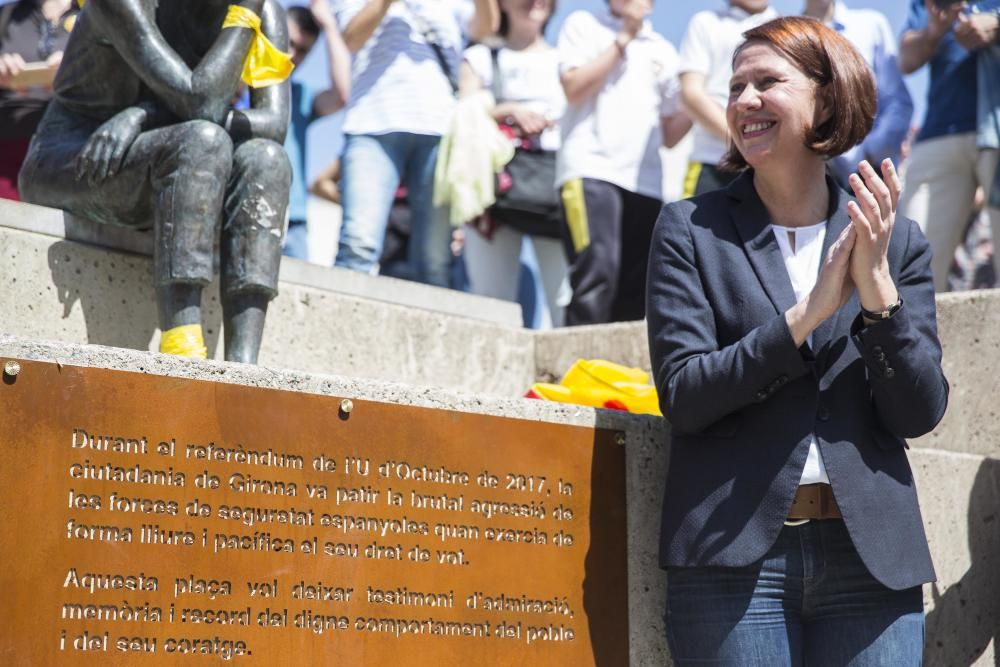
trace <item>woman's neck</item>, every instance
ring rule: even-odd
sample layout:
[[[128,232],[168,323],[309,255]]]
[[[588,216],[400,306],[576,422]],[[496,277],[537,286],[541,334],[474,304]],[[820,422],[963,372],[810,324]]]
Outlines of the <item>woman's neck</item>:
[[[754,175],[754,186],[770,216],[772,224],[788,227],[801,227],[815,224],[826,219],[829,211],[829,195],[825,175],[825,161],[817,159],[792,169],[785,165],[778,169],[756,169]]]
[[[518,51],[534,48],[544,44],[544,36],[533,26],[516,27],[511,25],[504,42],[507,48]]]

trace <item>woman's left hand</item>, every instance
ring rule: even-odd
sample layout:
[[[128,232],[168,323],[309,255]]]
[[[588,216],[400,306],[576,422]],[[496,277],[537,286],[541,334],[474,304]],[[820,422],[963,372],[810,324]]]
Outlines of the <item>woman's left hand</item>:
[[[859,164],[859,174],[851,174],[849,181],[858,201],[848,203],[848,212],[857,235],[851,258],[850,275],[857,288],[862,307],[871,311],[883,311],[898,300],[898,294],[889,271],[887,253],[902,185],[891,160],[887,159],[882,162],[882,177],[866,160]]]

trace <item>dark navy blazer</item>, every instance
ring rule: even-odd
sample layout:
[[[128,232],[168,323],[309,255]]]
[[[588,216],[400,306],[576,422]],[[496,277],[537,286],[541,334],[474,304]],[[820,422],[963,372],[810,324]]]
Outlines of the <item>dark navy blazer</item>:
[[[776,540],[789,511],[807,457],[811,433],[815,433],[836,499],[858,553],[874,577],[894,590],[935,580],[904,440],[930,432],[944,415],[949,387],[941,369],[929,246],[915,222],[898,215],[888,248],[888,265],[905,305],[890,320],[863,328],[856,295],[813,333],[812,344],[796,348],[783,314],[797,301],[765,208],[747,171],[727,188],[664,206],[654,232],[648,273],[647,316],[652,366],[663,412],[673,429],[663,510],[660,560],[662,566],[747,566],[761,559]],[[851,197],[828,181],[832,197],[822,257],[850,221],[846,206]]]

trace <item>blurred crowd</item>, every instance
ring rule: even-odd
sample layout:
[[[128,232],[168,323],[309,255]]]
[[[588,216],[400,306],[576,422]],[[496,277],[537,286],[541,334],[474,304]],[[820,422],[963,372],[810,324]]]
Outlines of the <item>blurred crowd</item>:
[[[575,10],[563,20],[553,44],[545,37],[557,0],[315,0],[288,8],[289,51],[297,65],[321,42],[330,79],[320,90],[293,76],[291,121],[285,145],[294,169],[284,253],[304,260],[332,254],[335,266],[409,279],[522,303],[527,326],[550,327],[642,319],[650,236],[662,204],[675,196],[689,197],[726,186],[735,176],[722,160],[729,146],[726,117],[732,56],[745,31],[778,16],[767,0],[729,0],[693,15],[678,49],[652,28],[652,0],[611,0],[599,11]],[[894,26],[878,11],[852,8],[838,0],[805,0],[801,12],[842,32],[870,65],[878,91],[878,116],[869,137],[849,152],[829,159],[829,176],[843,183],[861,160],[893,159],[905,172],[901,212],[917,221],[932,244],[937,290],[993,287],[998,274],[991,238],[1000,238],[1000,1],[911,0],[906,25]],[[50,94],[52,80],[80,9],[74,0],[16,0],[0,7],[0,197],[17,199],[17,173]],[[343,150],[322,158],[330,165],[310,184],[305,176],[309,153],[329,150],[308,140],[307,128],[318,118],[342,112]],[[914,103],[902,77],[929,67],[926,116],[915,130]],[[310,218],[309,194],[330,204]],[[318,238],[337,245],[335,252],[315,247]]]

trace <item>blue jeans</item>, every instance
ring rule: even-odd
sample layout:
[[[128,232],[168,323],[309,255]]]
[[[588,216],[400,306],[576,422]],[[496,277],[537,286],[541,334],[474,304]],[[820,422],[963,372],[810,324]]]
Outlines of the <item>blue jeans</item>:
[[[421,282],[445,287],[449,286],[451,259],[451,229],[445,210],[433,206],[433,181],[440,136],[396,132],[382,135],[347,135],[341,160],[343,219],[335,265],[372,273],[380,258],[388,219],[397,186],[402,182],[406,184],[411,212],[410,222],[409,257],[414,278]]]
[[[308,235],[307,224],[305,220],[290,220],[286,234],[283,250],[283,255],[304,260],[308,260]]]
[[[760,562],[744,568],[701,567],[668,569],[666,624],[668,640],[675,666],[710,665],[776,667],[785,665],[816,667],[910,667],[922,664],[924,621],[920,586],[900,591],[888,589],[871,576],[857,553],[842,521],[830,520],[783,527],[777,542]]]

